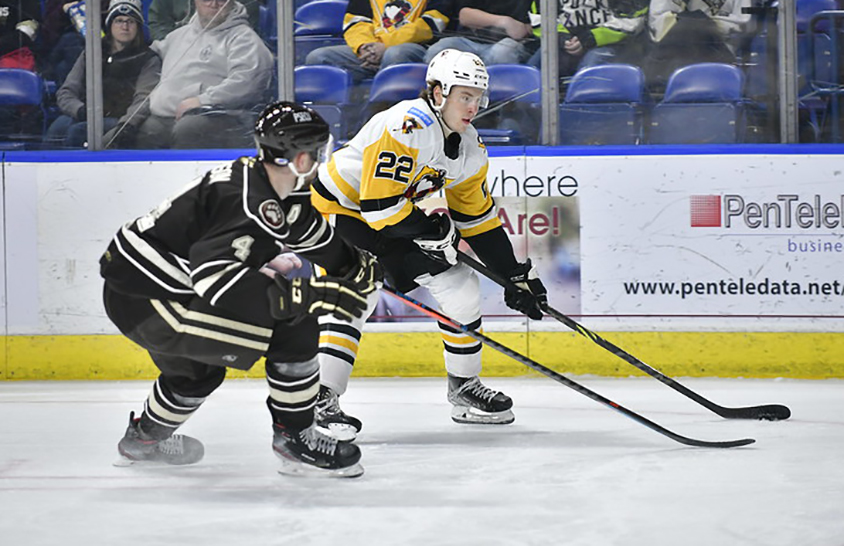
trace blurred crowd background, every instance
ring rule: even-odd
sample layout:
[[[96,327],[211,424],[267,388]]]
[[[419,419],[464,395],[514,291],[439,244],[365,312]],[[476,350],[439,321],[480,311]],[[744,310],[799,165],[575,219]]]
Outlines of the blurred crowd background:
[[[330,123],[336,142],[348,140],[372,115],[398,101],[417,97],[423,89],[426,62],[445,47],[475,52],[486,62],[490,76],[490,105],[475,122],[488,146],[562,145],[640,145],[651,144],[840,143],[844,0],[391,0],[87,0],[76,0],[0,0],[0,150],[250,148],[252,124],[263,104],[281,97],[312,104]],[[87,28],[91,11],[98,11],[96,23]],[[543,28],[557,31],[543,37]]]

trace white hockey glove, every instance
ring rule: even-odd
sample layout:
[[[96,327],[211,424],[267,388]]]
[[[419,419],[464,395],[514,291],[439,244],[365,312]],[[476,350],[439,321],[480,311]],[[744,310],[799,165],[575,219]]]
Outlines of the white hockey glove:
[[[437,261],[451,265],[456,265],[458,261],[457,256],[457,247],[460,237],[449,216],[440,213],[429,217],[437,223],[438,229],[438,233],[419,237],[413,240],[427,256]]]
[[[351,281],[329,276],[305,278],[299,277],[289,280],[280,275],[276,275],[274,282],[268,289],[271,316],[278,320],[300,320],[307,315],[319,316],[331,314],[339,319],[348,321],[362,316],[367,306],[366,296],[362,295]]]
[[[384,276],[383,268],[373,255],[363,250],[355,248],[356,258],[356,262],[342,278],[348,280],[352,283],[362,295],[367,295],[379,288],[383,282]]]
[[[536,320],[541,320],[543,316],[542,307],[547,304],[547,291],[537,274],[529,258],[525,263],[519,265],[508,276],[509,280],[521,289],[519,291],[505,289],[505,302],[508,307],[523,313]]]

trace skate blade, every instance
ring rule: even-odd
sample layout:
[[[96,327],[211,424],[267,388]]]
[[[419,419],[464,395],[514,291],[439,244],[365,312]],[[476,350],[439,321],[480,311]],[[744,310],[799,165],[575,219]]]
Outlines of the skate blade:
[[[338,423],[329,423],[327,424],[318,424],[317,427],[323,433],[330,436],[339,441],[344,442],[349,442],[355,440],[357,436],[357,429],[350,425]]]
[[[128,458],[120,454],[117,459],[111,464],[115,467],[129,467],[133,466],[144,467],[163,467],[178,466],[165,463],[160,461],[138,460]]]
[[[133,466],[144,467],[152,467],[169,468],[176,467],[191,466],[199,462],[202,459],[192,462],[184,462],[176,463],[157,460],[143,460],[131,459],[121,454],[119,454],[117,459],[111,464],[115,467],[129,467]]]
[[[281,457],[281,467],[278,471],[280,475],[305,478],[353,478],[361,476],[364,472],[362,465],[357,463],[348,467],[337,469],[324,469],[296,461],[291,461]]]
[[[111,464],[115,467],[127,467],[132,466],[140,462],[128,458],[122,455],[117,456],[119,457]]]
[[[511,410],[507,410],[500,412],[485,412],[476,408],[464,406],[453,406],[451,416],[453,421],[460,424],[488,424],[501,425],[513,423],[516,418]]]

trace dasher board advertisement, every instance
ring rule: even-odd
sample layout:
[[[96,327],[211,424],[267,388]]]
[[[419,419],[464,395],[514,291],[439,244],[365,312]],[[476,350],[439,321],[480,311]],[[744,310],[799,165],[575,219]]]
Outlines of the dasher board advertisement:
[[[580,180],[582,300],[583,314],[685,316],[844,317],[844,172],[840,156],[816,156],[812,157],[748,155],[651,156],[556,159],[570,161]]]

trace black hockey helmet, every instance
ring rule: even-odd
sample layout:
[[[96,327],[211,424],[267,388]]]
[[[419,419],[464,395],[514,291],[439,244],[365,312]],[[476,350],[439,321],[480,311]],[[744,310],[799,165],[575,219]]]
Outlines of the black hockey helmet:
[[[286,101],[278,101],[267,106],[257,120],[254,133],[259,159],[284,166],[294,159],[299,152],[309,152],[317,162],[324,162],[331,151],[331,138],[328,125],[319,114],[309,107]]]

